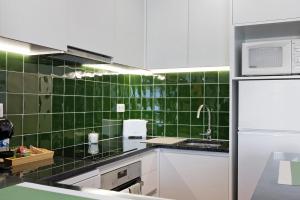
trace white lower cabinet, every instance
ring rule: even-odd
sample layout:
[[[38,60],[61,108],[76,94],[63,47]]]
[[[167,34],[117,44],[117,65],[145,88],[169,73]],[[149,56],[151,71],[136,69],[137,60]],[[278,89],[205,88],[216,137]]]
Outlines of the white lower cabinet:
[[[101,184],[100,177],[100,173],[98,169],[91,171],[74,177],[67,179],[64,180],[58,183],[69,185],[73,185],[83,187],[96,188],[100,188]]]
[[[216,153],[211,154],[203,152],[172,150],[161,150],[159,162],[159,196],[163,198],[167,198],[179,200],[228,200],[229,176],[228,174],[229,170],[229,159],[228,154]]]

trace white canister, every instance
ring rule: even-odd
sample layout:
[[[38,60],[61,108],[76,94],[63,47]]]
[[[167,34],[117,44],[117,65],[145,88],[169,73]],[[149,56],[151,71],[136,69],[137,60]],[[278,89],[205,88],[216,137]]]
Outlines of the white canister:
[[[99,140],[99,134],[94,132],[93,133],[89,133],[88,138],[89,144],[97,144]]]

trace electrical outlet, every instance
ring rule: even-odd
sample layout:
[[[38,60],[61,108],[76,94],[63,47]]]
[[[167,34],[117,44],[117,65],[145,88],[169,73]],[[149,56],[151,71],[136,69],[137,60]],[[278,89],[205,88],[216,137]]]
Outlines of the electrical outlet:
[[[117,112],[125,112],[125,104],[117,104]]]

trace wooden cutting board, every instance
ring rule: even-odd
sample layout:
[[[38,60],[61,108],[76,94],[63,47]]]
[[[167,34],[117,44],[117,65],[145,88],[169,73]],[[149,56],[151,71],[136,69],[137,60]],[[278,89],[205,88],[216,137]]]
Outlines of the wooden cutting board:
[[[148,139],[150,140],[143,141],[143,143],[158,144],[166,144],[170,145],[185,141],[187,139],[183,138],[179,138],[167,137],[157,137],[159,138]]]

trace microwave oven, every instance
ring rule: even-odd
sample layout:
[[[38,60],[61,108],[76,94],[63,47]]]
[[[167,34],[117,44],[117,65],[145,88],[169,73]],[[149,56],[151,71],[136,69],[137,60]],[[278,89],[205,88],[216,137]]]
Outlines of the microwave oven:
[[[251,42],[247,42],[242,44],[242,76],[267,75],[279,75],[300,74],[300,39],[296,39],[294,40],[279,40],[269,41]]]

